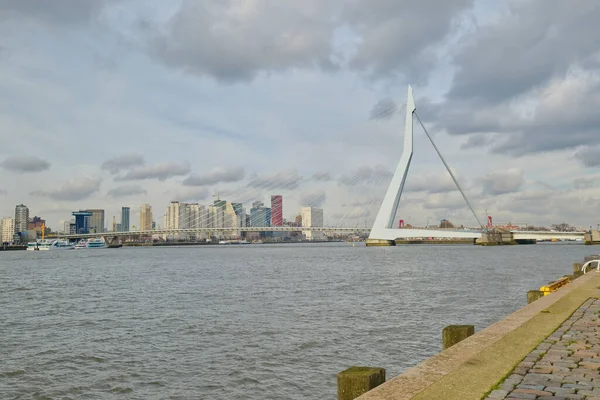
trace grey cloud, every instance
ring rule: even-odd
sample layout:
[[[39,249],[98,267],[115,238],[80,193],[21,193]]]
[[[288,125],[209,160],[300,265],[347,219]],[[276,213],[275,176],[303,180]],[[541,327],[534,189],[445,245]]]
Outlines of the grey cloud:
[[[500,195],[519,191],[524,184],[523,171],[518,169],[510,169],[505,171],[491,173],[482,178],[481,179],[484,193],[490,195]]]
[[[491,145],[493,142],[493,136],[486,134],[474,134],[469,136],[466,142],[461,145],[461,149],[465,149],[485,147]]]
[[[367,166],[362,166],[349,174],[340,177],[339,182],[344,185],[349,186],[358,186],[375,185],[387,183],[391,180],[393,173],[388,169],[382,166],[377,166],[373,167]]]
[[[443,129],[454,135],[471,134],[483,134],[469,139],[462,147],[490,147],[490,152],[517,156],[531,153],[570,149],[586,144],[600,144],[600,115],[597,111],[600,106],[600,82],[598,78],[600,53],[596,39],[600,33],[597,21],[600,17],[600,11],[595,0],[581,0],[575,8],[569,3],[561,3],[549,8],[545,0],[531,0],[511,3],[510,12],[491,24],[478,27],[477,33],[466,37],[454,60],[458,69],[445,101],[439,104],[421,104],[422,115],[433,123],[438,130]]]
[[[577,178],[573,180],[573,185],[574,189],[580,190],[592,188],[597,186],[597,182],[598,180],[597,178],[589,177],[580,177],[582,178]]]
[[[6,170],[19,173],[27,173],[40,172],[49,169],[51,164],[47,161],[37,157],[33,156],[13,156],[6,159],[0,163],[0,167]]]
[[[319,191],[314,191],[301,194],[301,202],[302,206],[311,207],[322,207],[325,202],[327,198],[325,191],[321,190],[317,190]]]
[[[106,170],[113,174],[117,174],[123,169],[127,169],[139,166],[144,165],[144,159],[142,155],[138,154],[124,154],[112,158],[102,163],[101,168],[102,170]]]
[[[324,1],[320,0],[300,0],[281,2],[249,2],[242,0],[223,1],[213,0],[204,1],[184,0],[166,30],[167,34],[159,34],[153,44],[154,54],[168,64],[192,72],[209,75],[226,82],[252,79],[261,72],[278,71],[296,67],[318,67],[329,70],[348,64],[353,69],[365,72],[373,77],[394,76],[400,73],[423,77],[437,59],[434,51],[435,45],[441,42],[452,29],[455,18],[472,5],[473,0],[425,0],[418,2],[407,0],[379,0],[350,2],[343,0]],[[360,39],[350,46],[334,45],[339,28],[346,28]],[[153,28],[157,33],[164,30]]]
[[[147,191],[138,185],[126,185],[124,186],[120,186],[112,189],[107,192],[107,194],[116,198],[125,197],[135,195],[147,194]]]
[[[202,186],[211,185],[219,183],[224,183],[237,182],[243,180],[245,176],[245,169],[242,167],[218,167],[203,175],[197,174],[193,174],[182,182],[184,186]]]
[[[102,180],[88,177],[82,178],[74,178],[70,180],[59,189],[47,192],[45,191],[35,191],[30,193],[30,195],[48,197],[54,200],[63,201],[76,201],[83,200],[88,198],[99,190]]]
[[[7,193],[7,191],[1,188],[0,189],[0,195],[6,195]]]
[[[399,106],[391,99],[382,99],[375,104],[372,109],[370,113],[370,120],[387,120],[391,118],[399,111]]]
[[[586,76],[569,76],[562,80],[551,81],[545,88],[530,92],[537,104],[530,114],[525,116],[509,101],[498,105],[484,106],[475,99],[467,100],[450,100],[441,104],[424,104],[425,111],[419,114],[429,119],[428,122],[434,125],[433,131],[445,129],[449,133],[454,135],[469,134],[482,134],[486,139],[475,139],[469,143],[474,146],[489,146],[493,153],[506,154],[520,156],[525,154],[577,148],[584,145],[600,145],[600,113],[595,112],[600,106],[600,79],[590,78]]]
[[[472,42],[462,48],[455,61],[459,68],[449,94],[452,99],[476,99],[486,102],[499,102],[523,94],[532,88],[541,87],[552,78],[564,76],[575,62],[584,62],[595,57],[598,51],[596,39],[600,30],[597,25],[600,13],[596,0],[582,0],[577,2],[577,8],[568,2],[559,2],[549,8],[546,0],[532,0],[520,2],[512,2],[509,13],[492,25],[481,27],[476,34],[471,35]]]
[[[172,177],[186,175],[190,173],[190,168],[189,164],[165,163],[140,167],[131,170],[121,177],[114,178],[117,181],[125,181],[138,180],[157,179],[160,181],[164,181]]]
[[[334,28],[326,11],[327,6],[319,0],[312,0],[281,2],[258,2],[209,0],[201,2],[190,0],[183,0],[181,7],[172,20],[168,28],[168,34],[155,41],[155,53],[168,64],[193,72],[210,75],[221,81],[233,81],[253,79],[260,71],[273,71],[296,67],[320,65],[331,65],[329,58],[331,51],[330,41]]]
[[[20,17],[33,18],[58,24],[71,23],[89,23],[99,15],[106,5],[111,3],[115,3],[120,0],[54,0],[50,1],[44,0],[0,0],[0,20],[12,17]]]
[[[440,193],[445,193],[457,190],[456,186],[448,173],[445,170],[444,172],[432,173],[431,172],[418,174],[412,177],[409,175],[407,180],[406,187],[407,191],[414,192],[426,192],[431,194]]]
[[[247,186],[253,188],[270,189],[274,189],[279,188],[284,189],[293,190],[298,188],[303,178],[295,171],[289,172],[283,172],[268,176],[262,177],[255,175],[252,177]]]
[[[317,172],[319,173],[315,173],[311,178],[311,180],[318,182],[328,182],[334,180],[329,172]]]
[[[472,6],[474,0],[423,0],[419,1],[405,0],[372,0],[367,2],[359,1],[346,3],[347,7],[342,14],[341,22],[349,25],[353,31],[361,37],[361,43],[357,46],[355,56],[349,61],[352,68],[369,72],[373,77],[394,76],[400,73],[410,76],[413,81],[421,79],[429,70],[437,59],[434,53],[434,46],[443,40],[451,30],[456,17]]]
[[[596,167],[600,166],[600,146],[591,147],[587,146],[577,151],[575,158],[579,160],[585,167]]]

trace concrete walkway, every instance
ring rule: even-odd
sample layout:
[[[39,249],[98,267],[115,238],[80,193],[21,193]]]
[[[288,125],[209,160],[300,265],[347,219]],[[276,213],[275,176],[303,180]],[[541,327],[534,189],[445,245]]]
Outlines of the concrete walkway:
[[[490,393],[486,399],[492,400],[509,399],[529,399],[600,400],[600,299],[592,299],[588,300],[567,320],[522,361],[498,388]]]

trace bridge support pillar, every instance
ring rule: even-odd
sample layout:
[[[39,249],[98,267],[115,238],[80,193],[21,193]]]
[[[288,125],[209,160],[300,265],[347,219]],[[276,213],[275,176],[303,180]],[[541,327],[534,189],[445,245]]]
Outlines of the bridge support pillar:
[[[508,245],[513,245],[518,243],[515,241],[512,233],[506,230],[496,228],[490,231],[482,233],[481,238],[477,239],[476,242],[477,245],[487,246]]]
[[[366,246],[370,247],[371,246],[395,246],[396,244],[394,240],[374,239],[367,239],[366,242]]]

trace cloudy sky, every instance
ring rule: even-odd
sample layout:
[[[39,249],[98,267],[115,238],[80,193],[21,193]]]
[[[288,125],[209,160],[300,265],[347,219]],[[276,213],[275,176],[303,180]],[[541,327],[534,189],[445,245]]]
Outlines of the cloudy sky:
[[[595,0],[418,0],[52,0],[0,0],[0,216],[13,216],[15,204],[24,203],[56,229],[75,209],[104,208],[110,221],[123,205],[132,207],[132,224],[136,224],[139,204],[151,203],[158,222],[170,200],[211,202],[213,194],[232,201],[268,201],[272,193],[284,195],[284,218],[293,219],[301,205],[323,206],[327,224],[361,225],[372,222],[402,150],[403,110],[407,83],[414,87],[418,113],[451,166],[482,219],[486,211],[498,222],[549,224],[565,221],[582,227],[600,223],[600,98],[599,3]],[[474,226],[475,222],[419,126],[415,125],[415,155],[398,217],[421,226],[444,218]]]

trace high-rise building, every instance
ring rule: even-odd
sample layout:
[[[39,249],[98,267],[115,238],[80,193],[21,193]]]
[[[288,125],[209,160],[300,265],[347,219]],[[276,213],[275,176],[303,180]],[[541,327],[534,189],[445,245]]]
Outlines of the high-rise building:
[[[28,223],[27,230],[41,230],[42,227],[45,226],[46,221],[38,216],[34,216]]]
[[[172,201],[170,205],[168,206],[164,216],[164,223],[163,229],[180,229],[180,224],[181,206],[178,201]]]
[[[151,205],[147,204],[143,204],[140,208],[140,217],[139,230],[141,231],[145,231],[152,230],[152,220],[153,222],[152,213],[152,209]]]
[[[71,222],[69,221],[65,221],[64,224],[63,229],[63,233],[66,234],[70,234],[70,228]]]
[[[13,237],[15,233],[15,219],[11,217],[7,217],[0,220],[0,244],[5,243],[9,243],[13,242]]]
[[[122,207],[121,226],[121,232],[126,232],[130,231],[130,207]]]
[[[75,218],[75,234],[85,234],[89,233],[89,223],[92,213],[88,211],[81,210],[79,211],[75,211],[71,213]]]
[[[29,219],[29,210],[27,206],[20,204],[15,207],[15,211],[14,226],[15,233],[26,232],[27,230]]]
[[[93,230],[96,233],[100,233],[104,232],[105,228],[105,211],[102,209],[89,209],[85,210],[92,214],[89,218],[89,231]]]
[[[302,207],[301,212],[302,227],[323,227],[323,209],[316,208],[312,207]],[[323,232],[319,231],[305,231],[305,235],[307,240],[318,240],[324,238]]]
[[[278,227],[283,226],[283,214],[282,195],[271,195],[271,226]]]
[[[250,212],[250,227],[271,227],[271,208],[265,207],[263,203],[258,201],[253,203]],[[268,236],[265,232],[261,232],[261,235]]]
[[[242,203],[232,203],[232,206],[236,215],[237,219],[237,226],[240,227],[246,227],[246,211]]]

